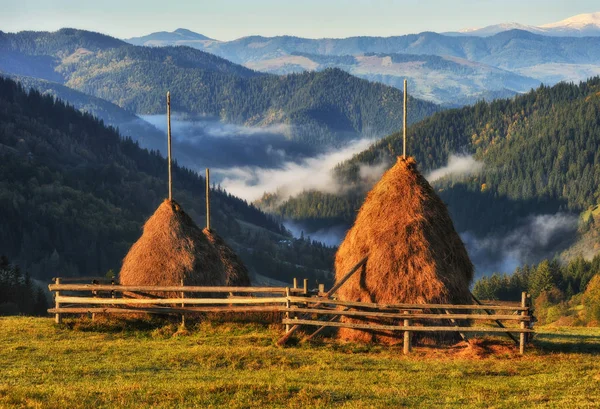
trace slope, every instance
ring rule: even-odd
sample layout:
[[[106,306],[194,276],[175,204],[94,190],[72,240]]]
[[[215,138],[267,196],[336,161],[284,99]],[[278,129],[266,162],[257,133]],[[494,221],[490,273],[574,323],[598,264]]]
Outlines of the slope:
[[[95,97],[91,96],[58,83],[32,77],[9,75],[4,75],[19,82],[25,89],[34,88],[44,95],[50,95],[63,101],[67,101],[77,109],[81,111],[87,112],[101,120],[107,125],[117,128],[121,135],[129,136],[134,140],[139,142],[141,146],[150,150],[156,150],[163,151],[165,143],[165,138],[162,132],[152,125],[134,114],[108,101]]]
[[[114,128],[108,128],[89,114],[80,112],[48,95],[43,96],[37,91],[27,92],[13,81],[0,78],[0,223],[2,230],[0,237],[0,253],[5,254],[42,280],[53,276],[102,275],[109,269],[117,270],[130,245],[138,238],[143,222],[156,208],[166,194],[166,160],[157,154],[143,150],[129,138],[123,139]],[[286,281],[293,275],[304,276],[323,281],[331,264],[332,250],[312,243],[293,240],[279,224],[254,207],[220,189],[212,189],[213,226],[244,258],[253,271]],[[173,175],[176,198],[199,225],[203,225],[204,180],[193,172],[175,165]],[[248,224],[259,228],[245,228]]]
[[[495,234],[507,233],[527,223],[533,215],[564,213],[579,213],[598,203],[600,196],[600,87],[600,76],[578,85],[561,83],[553,87],[543,87],[512,100],[498,100],[491,103],[481,102],[472,107],[438,113],[411,127],[408,133],[410,154],[415,156],[425,173],[446,166],[451,154],[470,154],[483,166],[480,171],[446,176],[436,181],[434,185],[449,208],[458,230],[471,232],[479,237]],[[402,134],[392,134],[334,170],[344,186],[354,186],[346,193],[338,196],[315,192],[309,192],[279,205],[276,212],[283,217],[309,222],[314,226],[341,223],[350,224],[364,196],[364,187],[361,182],[360,171],[363,166],[391,162],[390,158],[402,151]],[[575,238],[566,234],[562,239],[569,241]],[[575,220],[571,232],[578,227]]]

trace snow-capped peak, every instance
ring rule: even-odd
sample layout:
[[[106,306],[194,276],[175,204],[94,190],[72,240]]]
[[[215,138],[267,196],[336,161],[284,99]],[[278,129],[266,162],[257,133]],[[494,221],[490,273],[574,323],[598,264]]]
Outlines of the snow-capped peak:
[[[580,14],[555,23],[551,23],[540,26],[542,28],[563,28],[579,29],[584,28],[589,26],[593,26],[600,27],[600,12],[596,12],[594,13]]]

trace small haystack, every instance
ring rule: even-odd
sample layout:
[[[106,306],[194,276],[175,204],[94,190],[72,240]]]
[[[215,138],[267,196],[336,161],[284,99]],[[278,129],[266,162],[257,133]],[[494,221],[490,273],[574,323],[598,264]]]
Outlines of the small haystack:
[[[220,261],[225,270],[225,286],[250,286],[251,284],[248,270],[236,253],[230,248],[220,236],[213,231],[205,228],[202,232],[216,251],[218,253]]]
[[[219,248],[198,227],[177,202],[165,200],[145,223],[142,236],[132,247],[124,260],[120,274],[120,283],[124,285],[153,285],[157,286],[180,285],[183,279],[184,285],[208,286],[245,285],[249,282],[246,269],[242,263],[219,237]]]
[[[455,230],[446,207],[423,176],[418,172],[414,158],[398,158],[396,165],[388,170],[369,193],[357,216],[354,226],[349,230],[336,255],[335,264],[336,278],[340,279],[365,256],[369,257],[366,265],[346,282],[337,293],[340,300],[385,303],[445,303],[470,304],[469,286],[473,277],[473,267],[463,243]],[[355,330],[340,329],[340,337],[350,340],[374,341],[374,335]]]

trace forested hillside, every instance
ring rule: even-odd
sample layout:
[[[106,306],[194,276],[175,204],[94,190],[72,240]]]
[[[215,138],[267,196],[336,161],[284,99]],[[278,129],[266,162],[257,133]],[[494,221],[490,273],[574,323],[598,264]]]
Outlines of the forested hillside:
[[[69,87],[107,100],[138,114],[164,113],[164,96],[167,90],[172,93],[173,111],[218,118],[223,121],[253,126],[288,124],[287,136],[314,146],[332,145],[361,136],[383,136],[402,127],[402,92],[394,88],[361,80],[339,70],[283,76],[261,74],[213,55],[188,47],[174,47],[154,48],[128,45],[110,37],[78,30],[64,29],[54,33],[26,32],[15,34],[0,33],[0,70],[13,74],[33,76],[63,83]],[[415,122],[438,110],[436,105],[411,98],[411,112],[409,122]]]
[[[166,195],[166,161],[155,152],[145,151],[129,138],[123,139],[115,129],[104,126],[102,122],[59,101],[35,91],[27,92],[14,81],[0,78],[0,223],[2,230],[0,237],[0,252],[37,278],[46,279],[54,276],[103,275],[108,269],[119,270],[121,261],[131,245],[141,235],[141,226]],[[293,240],[283,227],[256,208],[220,189],[212,189],[213,226],[244,258],[253,272],[285,280],[294,276],[325,280],[332,261],[332,249],[304,240]],[[203,226],[205,181],[195,173],[174,165],[174,196],[199,225]]]
[[[445,166],[451,154],[469,154],[484,165],[481,171],[467,176],[442,178],[434,183],[443,200],[447,202],[458,231],[468,230],[478,234],[506,230],[518,225],[522,218],[532,214],[554,213],[561,210],[579,213],[600,202],[600,77],[580,84],[559,84],[553,87],[543,87],[512,100],[498,100],[491,103],[481,102],[472,107],[440,112],[408,129],[408,153],[416,157],[423,173]],[[355,212],[362,200],[364,188],[359,182],[360,166],[394,162],[392,158],[402,152],[402,136],[398,133],[384,138],[373,146],[337,168],[335,172],[345,185],[356,185],[351,194],[334,197],[324,194],[304,194],[285,203],[278,208],[278,213],[285,217],[300,220],[308,218],[313,222],[343,219],[346,224],[352,223]]]
[[[135,140],[139,142],[141,146],[150,150],[163,150],[166,144],[164,133],[131,112],[103,99],[86,94],[58,83],[33,77],[9,75],[3,74],[22,84],[25,89],[34,88],[44,95],[49,95],[67,102],[78,110],[90,113],[95,117],[103,121],[106,125],[118,128],[120,134],[130,136]]]

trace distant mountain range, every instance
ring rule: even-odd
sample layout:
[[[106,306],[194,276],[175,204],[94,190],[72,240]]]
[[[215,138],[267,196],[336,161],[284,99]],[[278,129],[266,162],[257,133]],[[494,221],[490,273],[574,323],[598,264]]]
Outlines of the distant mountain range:
[[[280,77],[257,72],[214,55],[187,47],[150,47],[134,46],[110,37],[81,30],[63,29],[53,33],[43,32],[0,33],[0,70],[13,75],[33,77],[53,82],[108,101],[135,114],[161,114],[165,112],[165,93],[171,91],[174,111],[245,126],[262,127],[280,124],[285,125],[286,138],[316,147],[336,146],[349,140],[361,137],[381,137],[402,127],[402,93],[396,89],[356,78],[340,70],[331,70]],[[437,105],[412,98],[409,122],[415,122],[438,110]]]
[[[173,40],[166,39],[164,32],[127,40],[133,44],[163,45],[186,45],[208,52],[253,69],[271,73],[284,73],[321,70],[328,67],[336,67],[363,78],[396,86],[405,78],[409,78],[416,96],[438,103],[459,105],[474,102],[478,99],[491,99],[496,96],[508,96],[528,90],[543,82],[550,85],[560,81],[582,81],[600,73],[600,32],[589,38],[598,26],[600,12],[576,17],[538,28],[515,24],[506,24],[458,33],[437,34],[432,32],[390,37],[354,37],[338,39],[311,39],[288,36],[271,37],[251,36],[229,41],[220,41],[208,39],[181,39],[175,32]],[[390,63],[390,58],[401,59],[402,63]],[[576,31],[579,35],[571,36]]]
[[[409,80],[411,94],[419,98],[446,105],[461,105],[473,103],[480,99],[490,100],[502,97],[511,97],[518,93],[526,92],[540,85],[540,81],[505,70],[455,57],[443,57],[431,55],[397,54],[381,54],[369,53],[354,56],[350,55],[335,56],[295,52],[290,55],[265,60],[249,62],[246,66],[255,70],[278,74],[297,73],[305,71],[318,71],[332,67],[339,68],[358,77],[403,89],[403,79]]]
[[[581,14],[553,23],[546,24],[539,26],[533,26],[516,23],[507,23],[492,25],[481,28],[473,28],[460,30],[457,32],[447,32],[442,34],[458,36],[480,36],[485,37],[497,34],[501,32],[517,29],[531,32],[537,34],[549,36],[574,37],[600,36],[600,11],[595,13]]]

